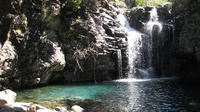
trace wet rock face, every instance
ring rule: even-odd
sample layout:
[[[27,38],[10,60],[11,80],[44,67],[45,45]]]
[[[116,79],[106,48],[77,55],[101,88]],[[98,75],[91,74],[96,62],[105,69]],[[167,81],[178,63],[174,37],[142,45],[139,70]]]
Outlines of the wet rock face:
[[[199,0],[189,1],[191,0],[187,0],[179,1],[181,0],[176,0],[173,6],[172,13],[174,17],[175,21],[176,29],[176,48],[177,58],[179,65],[180,68],[178,72],[183,78],[189,81],[190,80],[198,80],[200,77],[199,78],[200,69],[199,71],[200,63],[200,50],[199,52],[200,46],[200,37],[199,39],[200,31],[199,27],[200,25],[200,15],[199,11],[200,9],[200,2]]]
[[[152,41],[152,66],[154,67],[154,71],[157,76],[165,76],[173,73],[174,72],[173,59],[174,61],[173,56],[172,54],[174,49],[173,45],[174,41],[173,32],[174,29],[170,12],[171,8],[171,5],[166,4],[162,4],[154,7],[138,7],[130,9],[129,20],[132,27],[138,30],[146,35],[152,39],[145,39],[144,42],[148,41]],[[142,60],[147,60],[145,54],[148,51],[144,43],[144,55],[144,59]],[[153,8],[156,8],[156,12],[152,12]],[[158,14],[153,14],[156,13]]]
[[[86,7],[89,1],[85,0],[83,6],[85,8],[84,15],[81,16],[81,21],[85,21],[82,24],[83,27],[79,26],[77,28],[75,23],[75,26],[76,30],[71,33],[81,34],[82,38],[79,39],[86,42],[84,43],[87,45],[88,42],[95,43],[95,52],[91,52],[90,56],[86,54],[85,58],[78,60],[78,62],[74,62],[70,59],[67,59],[67,62],[70,62],[66,66],[62,74],[60,75],[55,75],[55,79],[59,82],[60,79],[66,79],[62,81],[64,82],[81,82],[92,81],[92,82],[116,79],[118,76],[118,70],[117,63],[118,65],[117,54],[117,50],[120,49],[124,49],[128,45],[123,42],[126,38],[126,34],[124,30],[120,28],[120,24],[116,20],[117,15],[116,10],[112,9],[112,8],[108,10],[108,9],[105,8],[112,7],[107,4],[107,2],[102,1],[103,3],[99,1],[95,2],[96,9],[89,9],[92,7]],[[78,47],[74,45],[81,43],[80,42],[79,40],[73,41],[75,40],[68,40],[66,40],[70,42],[75,44],[71,44],[72,48]],[[80,45],[81,49],[80,51],[78,50],[75,51],[83,52],[83,51],[87,52],[88,48],[89,47],[84,45]],[[66,57],[70,57],[69,52],[70,48],[65,48],[66,54],[65,52]],[[76,35],[78,36],[73,38],[76,38],[80,35]],[[85,38],[85,37],[89,37],[90,38]],[[84,40],[84,39],[88,39],[89,40]],[[79,65],[76,64],[79,63]]]
[[[129,21],[131,26],[136,29],[144,33],[146,33],[145,30],[145,26],[150,19],[150,12],[153,8],[154,7],[147,6],[145,7],[135,7],[131,9],[129,15],[128,14],[129,18]],[[159,22],[164,23],[164,24],[169,22],[171,21],[171,17],[169,13],[169,12],[171,9],[171,5],[167,4],[163,4],[159,5],[155,7],[157,11],[158,17]]]
[[[34,59],[33,59],[31,63],[28,63],[29,68],[27,68],[27,69],[31,70],[25,73],[28,74],[32,73],[34,75],[29,75],[30,77],[25,77],[25,79],[23,80],[25,84],[32,86],[32,85],[41,84],[47,83],[51,77],[53,72],[56,71],[60,71],[64,69],[65,65],[65,57],[62,50],[61,49],[56,41],[55,41],[57,37],[56,36],[54,32],[49,31],[49,32],[47,31],[43,38],[39,43],[37,51],[38,50],[37,54],[31,55],[28,56],[33,56],[36,58]],[[31,79],[33,78],[33,80],[29,80],[31,76]],[[33,83],[30,83],[31,82]]]
[[[172,9],[172,5],[170,4],[161,4],[157,6],[156,7],[158,15],[158,18],[161,23],[169,23],[173,22],[172,19],[171,14],[170,13]]]
[[[58,71],[62,70],[65,66],[65,57],[58,42],[56,31],[52,28],[56,26],[55,24],[59,24],[58,22],[54,21],[54,25],[49,22],[54,20],[58,14],[59,16],[60,8],[60,2],[56,0],[54,1],[49,1],[44,3],[41,1],[33,2],[28,0],[26,1],[16,1],[15,0],[6,2],[6,4],[2,1],[1,8],[3,4],[7,7],[11,7],[9,10],[5,10],[2,17],[0,18],[2,23],[0,26],[7,26],[0,31],[7,33],[3,37],[7,39],[1,40],[1,53],[0,51],[1,60],[0,64],[1,68],[0,79],[1,77],[1,86],[8,87],[17,88],[21,88],[30,87],[35,85],[47,83],[51,76],[54,71]]]
[[[46,1],[40,0],[36,1],[28,0],[22,1],[16,0],[0,1],[0,7],[2,7],[0,21],[0,34],[3,38],[0,38],[0,67],[1,65],[0,74],[0,88],[6,87],[11,88],[23,88],[30,87],[56,81],[61,82],[86,81],[95,81],[110,80],[117,77],[117,57],[116,53],[118,49],[126,49],[126,34],[120,27],[119,23],[115,21],[117,14],[115,8],[108,3],[108,1],[96,0],[98,1],[83,0],[81,3],[69,0],[54,0]],[[2,5],[6,5],[6,8]]]
[[[136,29],[143,32],[145,25],[149,20],[150,18],[150,12],[148,11],[151,11],[153,7],[135,7],[137,8],[132,8],[130,12],[130,14],[129,21],[131,26]]]

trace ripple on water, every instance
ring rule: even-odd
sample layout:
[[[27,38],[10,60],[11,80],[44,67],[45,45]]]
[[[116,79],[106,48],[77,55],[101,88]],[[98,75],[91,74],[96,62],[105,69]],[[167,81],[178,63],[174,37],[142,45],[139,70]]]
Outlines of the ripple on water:
[[[58,85],[45,87],[34,89],[26,90],[18,92],[17,101],[36,102],[45,105],[53,105],[60,104],[65,106],[70,105],[77,104],[85,108],[87,112],[134,112],[155,111],[159,111],[163,112],[168,111],[172,111],[176,112],[179,111],[188,112],[192,111],[194,112],[199,110],[200,104],[198,97],[192,94],[196,92],[189,93],[182,88],[175,80],[167,79],[150,79],[152,80],[134,81],[118,81],[108,82],[97,84],[88,84],[66,85]]]

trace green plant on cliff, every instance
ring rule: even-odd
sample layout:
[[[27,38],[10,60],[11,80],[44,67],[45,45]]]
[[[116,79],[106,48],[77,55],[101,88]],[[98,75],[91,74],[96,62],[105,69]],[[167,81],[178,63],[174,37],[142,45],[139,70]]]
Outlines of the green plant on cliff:
[[[170,4],[172,3],[168,0],[130,0],[132,4],[133,2],[134,6],[157,6],[155,5],[166,3]]]
[[[62,7],[64,7],[65,6],[70,8],[72,10],[70,11],[76,12],[80,10],[81,6],[82,0],[62,0],[63,4],[64,3]]]
[[[82,0],[72,0],[73,6],[73,10],[75,11],[80,10],[81,6]]]

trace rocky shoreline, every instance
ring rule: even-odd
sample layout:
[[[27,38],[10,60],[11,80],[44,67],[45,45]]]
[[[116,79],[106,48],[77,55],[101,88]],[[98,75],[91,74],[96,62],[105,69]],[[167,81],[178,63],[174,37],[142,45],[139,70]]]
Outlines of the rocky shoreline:
[[[0,112],[84,112],[84,109],[81,107],[77,105],[72,106],[70,109],[68,109],[65,107],[57,107],[54,109],[49,109],[43,106],[37,104],[31,103],[33,102],[28,103],[20,102],[15,102],[15,101],[17,94],[11,90],[7,89],[8,90],[0,91]]]

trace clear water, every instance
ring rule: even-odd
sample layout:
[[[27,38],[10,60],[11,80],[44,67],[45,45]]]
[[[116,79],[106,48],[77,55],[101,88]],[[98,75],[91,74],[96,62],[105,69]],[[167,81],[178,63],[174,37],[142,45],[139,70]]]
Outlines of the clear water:
[[[79,85],[60,85],[43,87],[38,89],[33,89],[27,90],[20,92],[18,92],[18,96],[17,98],[18,100],[22,100],[28,98],[31,100],[32,98],[33,102],[35,99],[40,100],[56,99],[57,100],[67,99],[74,100],[82,100],[89,99],[94,100],[98,100],[100,99],[96,99],[96,95],[101,94],[105,94],[116,90],[118,88],[113,87],[112,85],[102,84],[95,84],[97,85],[91,84],[81,84]]]
[[[198,89],[186,88],[183,87],[177,83],[177,80],[167,79],[155,79],[135,80],[137,79],[128,80],[124,79],[110,82],[106,82],[99,84],[94,85],[94,84],[67,85],[63,85],[51,86],[40,88],[27,90],[18,92],[17,101],[23,101],[30,102],[30,101],[39,103],[43,105],[50,105],[54,102],[63,106],[67,106],[68,107],[72,105],[77,104],[85,108],[86,112],[198,112],[200,109],[200,99]]]

